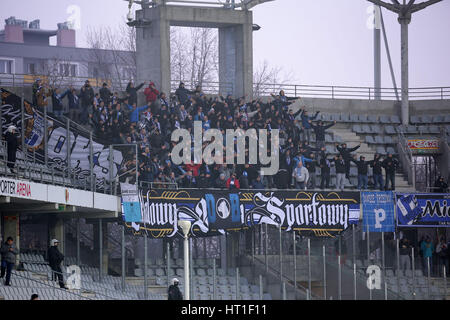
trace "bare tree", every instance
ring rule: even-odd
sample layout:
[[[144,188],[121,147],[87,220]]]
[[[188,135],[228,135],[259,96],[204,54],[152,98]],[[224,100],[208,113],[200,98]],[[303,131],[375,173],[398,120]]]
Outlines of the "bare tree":
[[[137,71],[136,62],[136,30],[122,24],[115,28],[107,27],[91,29],[87,29],[86,37],[88,44],[91,49],[88,57],[91,61],[91,66],[94,71],[94,76],[101,81],[111,81],[112,86],[124,90],[127,81],[135,80]]]
[[[258,65],[254,72],[253,77],[253,93],[254,97],[258,97],[267,96],[280,90],[283,89],[283,86],[294,80],[291,71],[287,72],[284,72],[282,67],[276,66],[270,66],[267,60],[265,60],[260,64]]]

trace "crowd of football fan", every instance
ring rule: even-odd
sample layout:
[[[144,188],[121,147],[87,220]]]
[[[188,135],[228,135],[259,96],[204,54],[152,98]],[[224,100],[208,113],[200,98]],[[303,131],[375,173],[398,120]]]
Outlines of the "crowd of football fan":
[[[181,82],[175,94],[169,97],[164,92],[160,92],[151,81],[144,91],[147,103],[143,106],[137,107],[137,93],[145,84],[134,85],[131,81],[127,86],[125,97],[119,97],[119,92],[111,92],[106,82],[97,94],[88,81],[78,90],[71,87],[63,92],[59,89],[51,88],[47,91],[39,79],[33,85],[33,104],[43,107],[51,96],[54,116],[59,117],[63,114],[63,99],[67,96],[69,108],[69,118],[74,121],[89,126],[100,140],[112,144],[138,144],[138,180],[144,182],[152,182],[155,187],[176,186],[187,188],[221,188],[254,189],[275,188],[284,189],[291,188],[302,189],[329,188],[344,189],[345,180],[349,178],[351,162],[356,163],[358,175],[358,189],[368,189],[395,190],[395,173],[399,162],[389,153],[383,160],[377,153],[373,159],[366,159],[362,156],[358,159],[351,153],[360,147],[349,148],[346,144],[336,145],[339,155],[331,156],[326,152],[325,143],[326,130],[335,124],[316,121],[319,111],[311,115],[302,107],[295,113],[289,107],[297,98],[286,97],[283,90],[266,101],[260,100],[246,101],[244,97],[238,98],[218,96],[214,97],[205,95],[199,85],[194,91],[188,90]],[[201,121],[204,132],[215,127],[223,132],[227,129],[257,129],[280,129],[279,172],[273,176],[260,176],[260,164],[209,165],[193,163],[180,165],[172,164],[170,151],[176,143],[171,141],[172,130],[183,128],[192,132],[195,121]],[[123,179],[128,178],[130,183],[134,183],[136,160],[131,151],[120,171]],[[331,166],[335,166],[336,174],[336,186],[330,186]],[[316,179],[316,167],[320,168],[320,183]],[[373,174],[370,181],[368,175],[369,166],[373,167]],[[310,145],[312,134],[315,134],[315,146]],[[383,168],[385,172],[384,180],[382,172]]]

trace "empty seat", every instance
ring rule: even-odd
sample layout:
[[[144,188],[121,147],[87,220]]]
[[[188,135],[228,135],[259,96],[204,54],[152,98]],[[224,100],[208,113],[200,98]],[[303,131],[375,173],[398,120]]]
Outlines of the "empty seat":
[[[433,123],[441,123],[445,122],[445,117],[442,115],[435,115],[434,117],[433,115],[432,122]]]
[[[395,144],[395,143],[392,137],[388,136],[384,136],[384,143],[387,144]]]
[[[367,120],[368,118],[368,122],[373,123],[377,123],[378,121],[378,116],[376,115],[368,115]]]
[[[358,115],[356,114],[350,114],[350,122],[359,122],[358,117]]]
[[[376,148],[376,152],[381,155],[386,155],[387,153],[385,148],[383,147],[385,146],[379,146]]]
[[[397,133],[396,132],[393,126],[385,126],[385,133],[389,135],[393,135]]]
[[[425,115],[421,116],[421,122],[427,124],[433,123],[432,122],[432,117],[429,115]]]
[[[341,114],[340,115],[340,121],[345,122],[350,122],[350,115],[347,113],[343,113]]]
[[[387,124],[391,122],[390,119],[390,117],[385,115],[381,115],[379,119],[380,122],[384,124]]]
[[[440,130],[438,126],[430,126],[429,128],[429,132],[432,134],[439,134],[440,132]]]
[[[372,133],[376,134],[380,134],[382,131],[381,126],[376,124],[375,125],[371,125],[371,129]]]
[[[380,144],[384,144],[384,140],[382,136],[378,135],[376,135],[375,138],[375,143]]]
[[[363,133],[367,133],[368,134],[372,133],[370,128],[369,125],[365,124],[364,123],[361,127]]]
[[[354,124],[352,128],[352,131],[358,134],[364,133],[363,132],[363,131],[360,125],[358,124]]]
[[[358,116],[359,122],[366,123],[368,122],[367,115],[363,114],[361,114]]]
[[[416,124],[420,123],[421,119],[420,121],[419,116],[414,116],[414,115],[410,117],[410,121],[412,124]]]
[[[416,126],[413,126],[410,125],[406,126],[406,133],[411,134],[417,134],[419,133]]]
[[[375,144],[375,141],[373,136],[369,135],[368,134],[365,138],[365,142],[368,144]]]

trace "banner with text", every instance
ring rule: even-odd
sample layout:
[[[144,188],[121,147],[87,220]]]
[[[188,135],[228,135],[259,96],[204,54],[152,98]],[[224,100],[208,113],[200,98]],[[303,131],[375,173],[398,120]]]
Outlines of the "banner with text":
[[[396,193],[397,215],[397,223],[399,227],[450,227],[450,205],[449,207],[450,194],[446,194],[430,193],[431,194],[421,193],[410,194]]]
[[[207,236],[222,233],[242,230],[260,224],[268,224],[281,227],[286,231],[301,231],[306,233],[310,232],[318,236],[329,236],[344,231],[353,223],[357,224],[360,216],[360,192],[319,192],[297,191],[244,191],[240,192],[225,190],[165,190],[153,189],[141,195],[141,222],[124,223],[134,235],[146,232],[152,238],[171,237],[178,233],[178,220],[191,220],[190,236]]]
[[[48,164],[53,167],[62,171],[66,170],[68,161],[68,155],[67,148],[69,148],[70,160],[70,166],[75,177],[81,179],[90,176],[90,140],[88,134],[73,127],[67,130],[66,125],[60,121],[51,117],[47,117],[48,138],[47,142],[48,158]],[[22,102],[20,97],[4,89],[0,88],[1,100],[2,133],[5,134],[10,125],[16,126],[21,134],[24,134],[26,148],[31,152],[35,151],[36,160],[44,164],[44,131],[45,127],[44,120],[44,114],[26,100],[24,100],[24,127],[22,130],[22,113],[21,106]],[[109,149],[104,145],[107,143],[101,143],[95,138],[92,143],[93,153],[93,172],[97,179],[97,188],[101,188],[105,180],[109,180],[110,176],[109,155]],[[112,167],[112,177],[115,178],[123,161],[123,154],[118,150],[113,150],[114,165]]]
[[[363,214],[363,228],[364,232],[367,232],[367,228],[370,232],[395,232],[394,205],[394,196],[393,192],[361,192],[361,198]]]

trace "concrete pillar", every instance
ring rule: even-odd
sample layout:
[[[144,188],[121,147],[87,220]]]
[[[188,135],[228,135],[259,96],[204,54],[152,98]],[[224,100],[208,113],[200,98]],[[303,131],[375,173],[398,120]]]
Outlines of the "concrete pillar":
[[[253,59],[252,20],[252,16],[248,15],[246,23],[239,25],[219,28],[219,71],[220,93],[225,94],[231,94],[237,97],[246,96],[251,99],[253,95]],[[232,90],[230,93],[230,84]]]
[[[108,249],[107,251],[108,246],[107,231],[108,233],[107,223],[104,219],[102,222],[102,233],[101,231],[102,237],[102,275],[107,275],[108,271]],[[100,237],[99,239],[100,234],[99,225],[100,227],[99,221],[97,221],[93,223],[94,246],[95,257],[99,257],[100,251]],[[97,258],[98,263],[100,264],[99,258]]]
[[[141,10],[136,12],[137,19],[143,19],[151,21],[152,23],[142,28],[137,28],[136,40],[137,78],[137,83],[153,81],[160,90],[168,94],[170,90],[170,24],[167,18],[167,7],[163,6],[158,7],[145,10]]]
[[[20,250],[20,243],[19,222],[19,215],[17,214],[5,214],[3,219],[4,229],[3,239],[2,242],[5,242],[8,237],[12,237],[14,239],[14,243],[17,249]],[[16,266],[19,262],[19,255],[16,255]]]
[[[408,60],[409,55],[408,48],[408,26],[411,20],[411,15],[399,18],[399,22],[401,25],[401,75],[402,89],[401,87],[402,105],[401,111],[402,117],[402,125],[409,125],[409,81]]]
[[[65,246],[64,225],[64,219],[55,215],[50,215],[49,218],[49,229],[48,227],[49,233],[49,242],[53,239],[57,239],[59,241],[58,250],[63,254],[65,254],[64,250]],[[47,246],[50,246],[50,242],[49,245]]]

